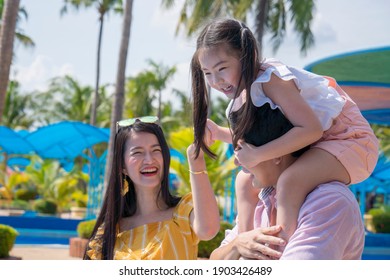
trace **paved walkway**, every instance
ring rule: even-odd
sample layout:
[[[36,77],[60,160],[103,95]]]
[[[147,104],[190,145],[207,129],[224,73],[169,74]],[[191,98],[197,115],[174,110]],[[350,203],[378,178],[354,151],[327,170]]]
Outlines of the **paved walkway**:
[[[63,245],[14,245],[13,249],[10,252],[10,256],[14,257],[18,257],[24,260],[80,260],[82,259],[69,256],[69,246]]]
[[[11,251],[10,254],[11,257],[17,257],[23,260],[81,260],[81,258],[77,258],[69,256],[69,246],[63,245],[15,245]],[[363,254],[363,259],[368,260],[374,259],[375,260],[390,260],[390,248],[371,247],[369,248],[365,248]]]

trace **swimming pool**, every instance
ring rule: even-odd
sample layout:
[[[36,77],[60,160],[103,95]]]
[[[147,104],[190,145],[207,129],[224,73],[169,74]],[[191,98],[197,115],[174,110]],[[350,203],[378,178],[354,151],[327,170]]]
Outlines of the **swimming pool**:
[[[376,233],[366,232],[365,241],[365,245],[362,258],[364,260],[390,260],[390,234]]]
[[[19,233],[14,244],[54,244],[69,245],[69,239],[73,237],[77,237],[77,225],[84,220],[78,219],[68,219],[52,216],[33,216],[29,215],[25,216],[0,216],[0,224],[5,224],[11,226],[16,229]]]
[[[63,245],[69,245],[69,239],[73,237],[77,237],[77,231],[73,230],[57,230],[37,229],[15,228],[19,233],[16,239],[15,244],[19,245],[23,244],[30,245],[42,244],[46,245],[50,244]]]

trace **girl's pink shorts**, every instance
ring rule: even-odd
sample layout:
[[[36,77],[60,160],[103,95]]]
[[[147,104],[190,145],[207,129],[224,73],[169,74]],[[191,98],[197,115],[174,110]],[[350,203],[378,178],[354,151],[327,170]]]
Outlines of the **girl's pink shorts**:
[[[334,81],[330,80],[330,85],[335,87],[338,92],[346,101],[341,113],[333,122],[331,128],[324,132],[323,137],[311,146],[319,148],[327,151],[336,157],[343,165],[347,170],[351,179],[350,184],[355,184],[365,180],[371,175],[377,163],[378,157],[379,142],[366,119],[362,115],[357,105]]]

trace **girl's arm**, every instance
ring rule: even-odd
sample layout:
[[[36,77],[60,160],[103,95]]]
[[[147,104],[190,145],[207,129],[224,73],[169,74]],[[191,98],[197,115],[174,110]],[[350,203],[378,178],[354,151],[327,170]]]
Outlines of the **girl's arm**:
[[[195,160],[195,145],[191,144],[187,150],[187,154],[190,171],[190,180],[192,191],[194,209],[190,214],[191,225],[194,231],[200,240],[210,240],[218,233],[220,225],[220,220],[219,211],[216,200],[207,172],[203,151],[201,150],[198,158]]]
[[[255,147],[242,141],[239,144],[239,148],[236,152],[236,156],[240,163],[248,168],[254,166],[259,163],[291,153],[309,145],[320,139],[323,133],[323,130],[319,119],[301,95],[293,80],[285,81],[272,74],[271,79],[268,83],[263,84],[263,91],[271,100],[281,108],[284,114],[295,127],[281,137],[259,147]]]
[[[232,136],[229,128],[220,126],[216,124],[216,123],[209,119],[207,119],[207,123],[206,128],[211,135],[211,140],[213,141],[218,140],[231,144],[232,142]]]

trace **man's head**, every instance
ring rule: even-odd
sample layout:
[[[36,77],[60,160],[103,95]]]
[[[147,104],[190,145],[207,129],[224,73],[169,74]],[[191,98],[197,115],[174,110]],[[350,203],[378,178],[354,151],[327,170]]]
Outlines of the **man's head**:
[[[271,109],[270,105],[267,103],[260,107],[257,107],[253,114],[255,114],[254,119],[256,120],[248,131],[244,135],[244,141],[255,146],[260,146],[272,141],[282,136],[294,127],[288,119],[283,114],[279,109]],[[274,186],[281,173],[289,166],[302,154],[310,147],[307,147],[287,155],[260,163],[254,167],[248,170],[254,175],[253,183],[255,187],[259,187]],[[234,132],[237,115],[240,114],[240,110],[229,115],[233,130]]]

